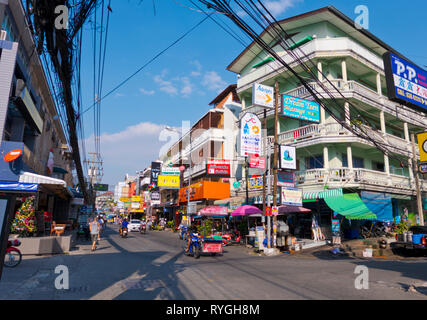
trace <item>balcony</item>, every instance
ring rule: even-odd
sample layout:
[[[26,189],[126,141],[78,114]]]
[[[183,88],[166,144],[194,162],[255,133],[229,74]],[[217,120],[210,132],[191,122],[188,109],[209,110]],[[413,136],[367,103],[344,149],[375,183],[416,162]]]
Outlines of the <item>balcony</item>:
[[[188,167],[184,174],[183,173],[184,180],[188,179],[189,175],[191,175],[191,177],[202,174],[205,172],[206,172],[206,165],[207,161],[205,160],[202,161],[202,162],[191,167],[191,171]]]
[[[370,67],[382,70],[384,69],[383,61],[381,57],[380,57],[363,46],[348,38],[344,37],[340,38],[323,38],[312,40],[301,47],[306,57],[305,57],[296,49],[294,53],[298,55],[302,61],[306,61],[318,57],[329,57],[333,58],[339,56],[350,56],[364,64],[368,64]],[[237,84],[239,93],[250,88],[253,82],[263,82],[278,73],[278,70],[287,70],[282,64],[277,61],[273,61],[261,67],[253,69],[249,73],[242,74]],[[296,67],[299,63],[290,55],[285,52],[279,54],[286,63],[292,67]]]
[[[382,192],[396,192],[411,195],[415,194],[415,182],[408,177],[399,175],[392,174],[388,175],[384,172],[360,168],[348,169],[350,168],[338,168],[334,169],[314,169],[296,172],[296,176],[297,186],[301,188],[320,187],[327,185],[332,188],[360,188],[374,190]],[[421,180],[422,191],[427,191],[427,181]]]
[[[278,135],[278,140],[279,144],[290,144],[298,147],[314,144],[329,142],[335,143],[355,141],[372,145],[374,144],[359,137],[348,130],[338,123],[327,123],[325,124],[314,124],[283,132]],[[361,125],[362,126],[353,128],[372,138],[379,143],[387,145],[393,152],[411,157],[412,149],[410,143],[403,139],[390,134],[384,133],[367,126]],[[415,153],[419,154],[418,148]]]

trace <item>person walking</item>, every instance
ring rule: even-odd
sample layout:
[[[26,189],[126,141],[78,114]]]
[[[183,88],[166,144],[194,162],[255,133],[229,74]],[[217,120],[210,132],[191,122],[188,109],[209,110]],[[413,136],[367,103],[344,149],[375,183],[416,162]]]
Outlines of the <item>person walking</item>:
[[[89,224],[90,232],[92,240],[92,251],[95,251],[96,249],[96,245],[99,238],[100,229],[100,225],[96,217],[95,217],[93,221]]]
[[[98,238],[99,241],[101,238],[101,234],[102,236],[105,226],[105,222],[103,218],[102,217],[101,215],[99,219],[100,230]]]

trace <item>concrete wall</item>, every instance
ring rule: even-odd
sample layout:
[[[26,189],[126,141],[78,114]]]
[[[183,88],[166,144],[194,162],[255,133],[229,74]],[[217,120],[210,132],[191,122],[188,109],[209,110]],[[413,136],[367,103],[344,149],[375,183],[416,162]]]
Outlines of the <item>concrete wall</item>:
[[[57,236],[47,237],[38,237],[18,238],[21,243],[22,244],[18,247],[22,254],[25,255],[61,254],[64,253],[69,252],[72,246],[75,242],[75,235],[74,235],[55,237]]]

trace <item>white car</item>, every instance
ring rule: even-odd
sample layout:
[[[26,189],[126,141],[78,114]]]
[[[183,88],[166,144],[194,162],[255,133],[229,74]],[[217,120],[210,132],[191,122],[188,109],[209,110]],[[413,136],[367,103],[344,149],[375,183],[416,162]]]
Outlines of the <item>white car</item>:
[[[142,224],[141,220],[135,219],[131,219],[128,225],[128,231],[130,232],[134,231],[139,232],[141,228]]]

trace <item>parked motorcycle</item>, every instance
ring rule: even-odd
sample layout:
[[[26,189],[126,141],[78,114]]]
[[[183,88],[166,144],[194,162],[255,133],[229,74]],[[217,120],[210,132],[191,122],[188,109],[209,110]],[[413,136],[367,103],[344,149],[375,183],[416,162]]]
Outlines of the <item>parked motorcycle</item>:
[[[83,223],[79,225],[79,228],[77,232],[77,239],[84,236],[87,242],[90,238],[90,233],[88,225]]]
[[[7,267],[15,267],[21,263],[22,259],[22,255],[19,249],[15,248],[19,246],[20,246],[21,242],[19,240],[15,239],[16,240],[9,240],[7,246],[6,252],[4,260],[4,266]]]

